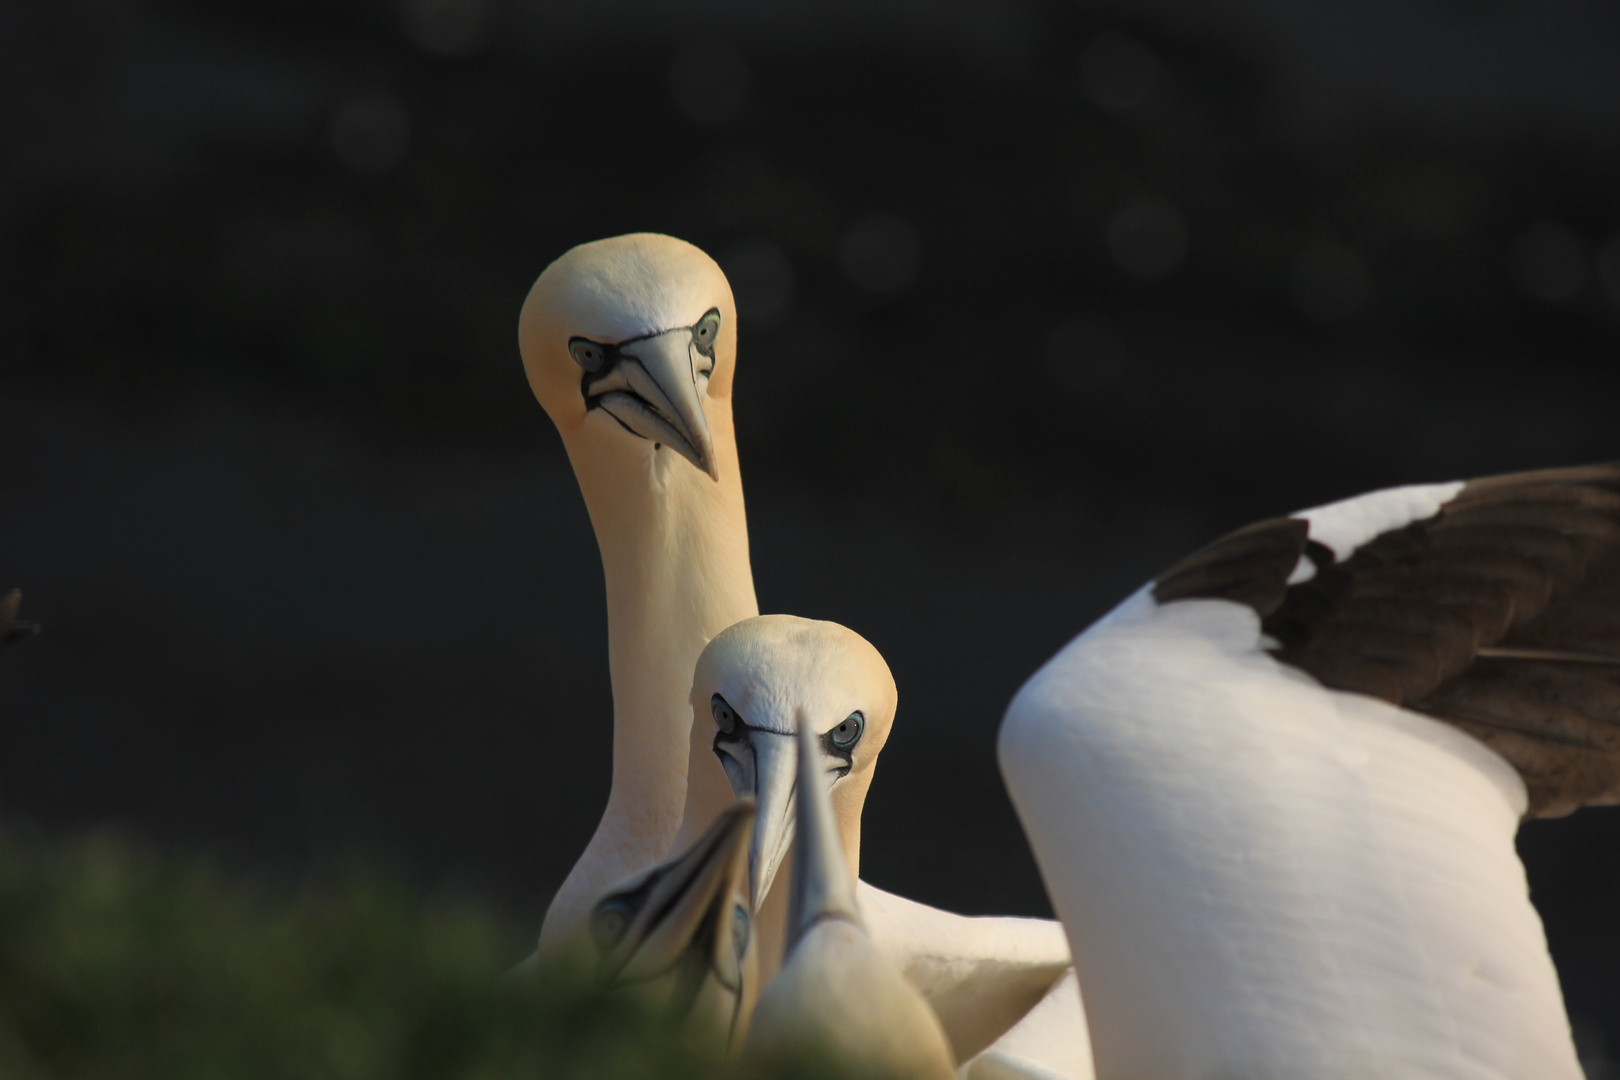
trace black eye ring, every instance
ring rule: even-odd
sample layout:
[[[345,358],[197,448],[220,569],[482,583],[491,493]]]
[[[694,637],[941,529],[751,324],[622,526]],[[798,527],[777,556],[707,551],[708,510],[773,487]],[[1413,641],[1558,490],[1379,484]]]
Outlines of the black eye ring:
[[[734,955],[740,958],[745,954],[750,944],[752,927],[749,912],[741,905],[734,905],[731,931],[732,943]]]
[[[569,340],[569,351],[576,363],[585,371],[593,374],[601,369],[607,357],[607,349],[601,345],[586,338],[575,337]]]
[[[716,724],[722,733],[730,735],[735,731],[737,722],[736,713],[720,694],[716,693],[711,697],[711,713]]]
[[[833,746],[842,750],[848,750],[859,740],[864,730],[864,717],[861,712],[857,711],[852,713],[843,721],[828,733]]]

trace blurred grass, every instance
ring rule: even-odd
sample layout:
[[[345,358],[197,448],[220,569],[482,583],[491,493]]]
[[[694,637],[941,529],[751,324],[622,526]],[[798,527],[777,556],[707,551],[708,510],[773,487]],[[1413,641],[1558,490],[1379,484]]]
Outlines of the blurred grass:
[[[0,834],[0,1076],[10,1080],[218,1080],[371,1080],[375,1078],[671,1078],[711,1076],[722,1070],[695,1043],[627,997],[603,992],[588,979],[557,972],[524,984],[501,980],[528,935],[473,902],[426,898],[383,876],[359,872],[340,882],[280,891],[232,878],[201,859],[169,856],[109,832],[57,841],[15,827]]]

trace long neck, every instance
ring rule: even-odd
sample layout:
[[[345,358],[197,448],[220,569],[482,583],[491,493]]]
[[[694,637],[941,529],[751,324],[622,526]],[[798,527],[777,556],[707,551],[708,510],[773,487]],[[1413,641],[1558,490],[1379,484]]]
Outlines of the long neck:
[[[680,824],[686,791],[692,710],[689,699],[696,660],[710,639],[727,626],[757,614],[749,559],[745,512],[729,401],[710,400],[708,412],[720,479],[715,482],[673,451],[644,443],[609,443],[614,452],[602,452],[603,430],[589,425],[566,441],[598,540],[605,575],[614,715],[612,790],[597,832],[552,905],[543,939],[554,935],[553,924],[564,924],[607,887],[665,858]]]

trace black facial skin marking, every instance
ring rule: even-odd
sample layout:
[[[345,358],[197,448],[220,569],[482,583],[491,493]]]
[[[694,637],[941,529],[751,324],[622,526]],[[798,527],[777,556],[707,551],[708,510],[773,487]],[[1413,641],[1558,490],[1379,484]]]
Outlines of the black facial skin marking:
[[[704,919],[689,944],[668,968],[645,975],[637,982],[650,982],[674,971],[677,978],[666,1006],[668,1018],[677,1021],[683,1019],[692,1009],[706,979],[712,977],[733,995],[727,1038],[734,1038],[742,1002],[741,982],[728,981],[710,958],[714,956],[717,935],[718,911],[711,911]],[[591,917],[590,930],[599,952],[605,956],[615,948],[648,898],[654,882],[650,880],[630,890],[610,895],[598,903]],[[752,935],[752,919],[744,907],[733,905],[730,945],[739,962],[748,949]],[[608,978],[616,977],[617,971],[603,971]]]
[[[570,354],[582,368],[581,391],[588,411],[600,407],[591,393],[592,386],[614,370],[623,358],[622,352],[638,343],[669,331],[660,331],[615,343],[603,343],[579,336],[571,337],[568,343]],[[693,349],[710,361],[709,373],[713,370],[720,315],[718,309],[712,308],[688,329],[693,333]],[[640,437],[644,437],[620,421],[621,427]],[[651,410],[656,412],[649,403],[643,402]]]
[[[749,724],[718,693],[711,697],[711,713],[716,722],[717,732],[712,744],[712,750],[723,766],[729,754],[721,749],[722,744],[734,745],[748,743],[751,738],[750,733],[761,729]],[[839,780],[847,776],[852,767],[852,752],[864,731],[864,716],[862,726],[852,741],[846,746],[837,746],[833,737],[838,725],[818,737],[824,754],[844,763],[835,770]],[[851,717],[863,715],[857,712]]]
[[[840,779],[848,775],[852,767],[852,757],[853,743],[847,748],[837,747],[832,740],[832,731],[820,735],[821,746],[824,753],[843,762],[842,767],[837,770],[837,775]]]

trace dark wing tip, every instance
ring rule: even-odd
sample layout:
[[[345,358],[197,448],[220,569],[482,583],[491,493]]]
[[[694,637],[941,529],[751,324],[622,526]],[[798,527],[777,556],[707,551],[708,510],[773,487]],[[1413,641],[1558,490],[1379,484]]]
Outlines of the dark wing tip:
[[[1287,580],[1307,547],[1308,523],[1299,519],[1282,518],[1263,521],[1228,534],[1176,564],[1155,580],[1152,596],[1160,603],[1191,599],[1224,599],[1248,605],[1263,617],[1275,610],[1287,594]]]

